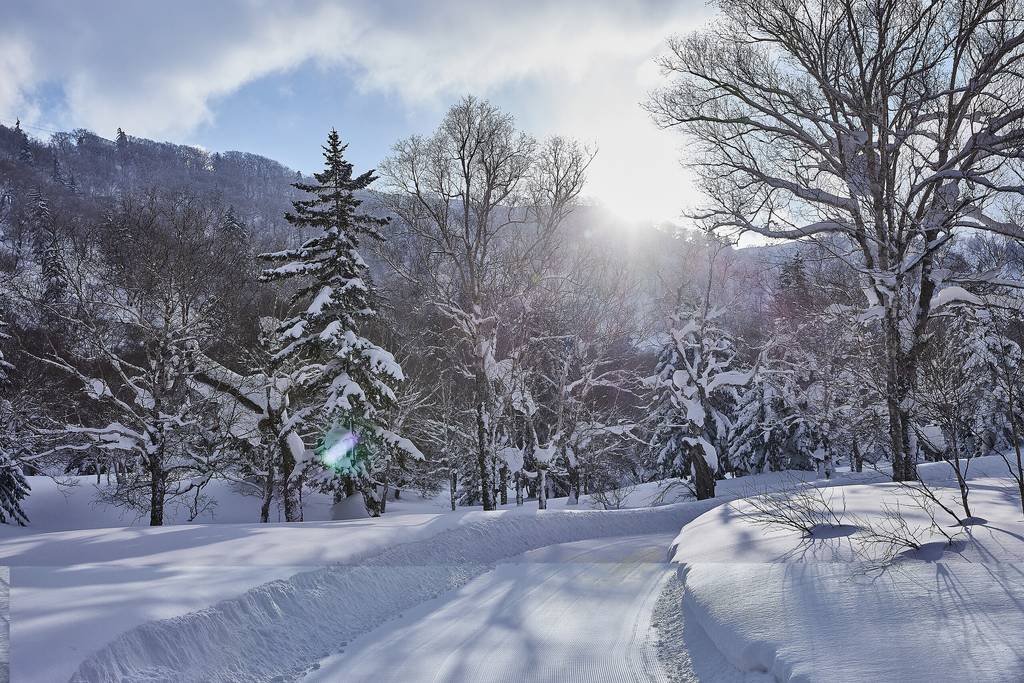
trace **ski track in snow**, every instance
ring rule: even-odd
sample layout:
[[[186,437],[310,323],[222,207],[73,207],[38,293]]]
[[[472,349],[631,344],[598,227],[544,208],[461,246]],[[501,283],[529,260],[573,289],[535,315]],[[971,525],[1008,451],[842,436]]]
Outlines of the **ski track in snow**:
[[[371,680],[380,683],[412,681],[501,683],[522,681],[565,682],[620,681],[624,683],[659,683],[669,681],[658,662],[651,615],[664,581],[674,572],[665,561],[665,551],[672,539],[672,534],[655,534],[598,541],[584,541],[547,547],[504,562],[454,593],[422,606],[356,640],[349,651],[324,660],[306,681]]]
[[[146,623],[129,630],[82,662],[72,679],[75,683],[110,681],[296,681],[316,663],[337,652],[356,637],[425,602],[461,588],[495,568],[498,562],[536,549],[588,539],[647,534],[675,534],[681,526],[724,501],[720,499],[633,510],[609,511],[550,511],[534,515],[489,515],[426,539],[396,546],[360,561],[359,565],[339,565],[300,573],[287,579],[269,582],[206,609],[165,620]],[[543,584],[537,569],[517,570]],[[663,577],[667,564],[657,568]],[[667,561],[665,553],[656,560]]]

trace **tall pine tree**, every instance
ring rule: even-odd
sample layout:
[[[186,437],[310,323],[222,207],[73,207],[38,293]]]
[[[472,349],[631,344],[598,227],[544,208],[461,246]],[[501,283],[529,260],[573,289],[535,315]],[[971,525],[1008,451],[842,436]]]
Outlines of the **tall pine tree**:
[[[286,214],[286,220],[300,230],[318,232],[299,247],[261,256],[272,264],[261,276],[264,281],[297,280],[303,282],[290,301],[296,313],[283,321],[277,330],[279,346],[273,362],[295,366],[302,385],[302,408],[294,413],[293,420],[313,423],[324,435],[321,442],[321,462],[341,476],[355,479],[371,515],[380,514],[388,486],[387,475],[391,455],[397,448],[420,456],[412,444],[387,430],[387,413],[396,403],[394,388],[404,377],[393,355],[361,335],[364,323],[375,316],[373,289],[366,264],[358,252],[360,236],[382,239],[378,229],[387,221],[360,212],[361,201],[355,196],[376,179],[371,170],[354,177],[352,164],[344,159],[345,148],[333,129],[324,147],[325,169],[314,175],[316,184],[297,182],[293,186],[311,196],[293,202],[294,212]]]

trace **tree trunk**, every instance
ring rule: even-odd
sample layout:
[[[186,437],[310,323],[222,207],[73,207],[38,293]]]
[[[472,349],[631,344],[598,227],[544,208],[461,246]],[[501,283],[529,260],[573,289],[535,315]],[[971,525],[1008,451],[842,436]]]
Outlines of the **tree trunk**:
[[[270,507],[272,502],[275,479],[274,459],[270,456],[267,468],[264,484],[260,518],[260,523],[265,523],[269,522],[269,517]]]
[[[359,487],[363,497],[366,510],[370,517],[379,517],[384,513],[385,501],[387,493],[387,485],[377,487],[372,481],[361,481]]]
[[[1012,399],[1010,405],[1010,414],[1011,436],[1013,440],[1016,458],[1017,470],[1015,476],[1011,465],[1009,468],[1011,473],[1014,477],[1018,486],[1022,512],[1024,512],[1024,463],[1022,463],[1022,452],[1013,405]]]
[[[164,506],[166,490],[165,474],[153,457],[150,462],[150,526],[162,526],[164,517]]]
[[[495,506],[492,497],[490,474],[487,461],[486,436],[486,426],[484,420],[484,405],[482,400],[477,402],[477,435],[478,439],[477,452],[478,467],[480,471],[481,480],[480,484],[481,488],[482,502],[483,510],[487,511],[494,510]],[[478,384],[481,382],[478,378]]]
[[[715,477],[713,472],[702,454],[698,452],[691,455],[693,463],[695,491],[698,501],[715,497]]]
[[[568,472],[570,488],[568,499],[568,503],[573,505],[578,504],[580,495],[580,475],[578,466],[576,467],[570,467]]]
[[[887,374],[886,379],[886,398],[889,421],[889,433],[892,456],[893,481],[910,481],[917,480],[915,457],[910,448],[910,416],[908,408],[908,401],[910,393],[910,374],[912,369],[901,347],[901,335],[899,329],[898,311],[888,311],[885,321],[886,353]]]
[[[449,476],[450,492],[450,503],[452,512],[456,511],[457,501],[457,497],[456,493],[457,489],[457,480],[458,476],[456,468],[450,468]]]
[[[282,434],[279,438],[279,446],[281,454],[281,493],[283,501],[284,513],[286,522],[299,521],[300,507],[296,494],[293,472],[295,465],[295,461],[287,442],[287,436]]]
[[[523,505],[524,501],[523,490],[523,479],[521,471],[517,471],[514,475],[515,492],[516,500],[516,505],[519,506]]]
[[[854,440],[853,447],[853,460],[852,464],[854,472],[861,473],[863,470],[863,456],[858,443]]]
[[[354,478],[350,476],[345,476],[343,480],[343,487],[344,493],[346,497],[353,496],[356,494],[356,484]]]
[[[538,467],[538,510],[547,510],[547,490],[546,467]]]
[[[509,474],[507,465],[503,464],[500,469],[500,502],[501,505],[507,505],[508,501],[508,482]]]

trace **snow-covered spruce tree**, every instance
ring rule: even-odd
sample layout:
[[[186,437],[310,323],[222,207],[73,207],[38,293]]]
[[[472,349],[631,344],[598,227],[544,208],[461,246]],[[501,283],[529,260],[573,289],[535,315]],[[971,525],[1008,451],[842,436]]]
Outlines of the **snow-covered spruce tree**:
[[[655,376],[650,380],[656,391],[656,422],[654,444],[662,474],[693,479],[695,494],[699,500],[715,496],[715,477],[724,470],[729,453],[728,438],[732,428],[731,416],[738,398],[736,389],[748,385],[754,371],[738,370],[734,341],[715,322],[723,311],[711,308],[706,297],[704,304],[693,308],[685,307],[672,317],[670,340],[662,351]]]
[[[20,449],[20,438],[15,429],[17,422],[14,418],[14,406],[8,398],[6,389],[9,382],[9,372],[14,369],[12,364],[5,360],[3,345],[11,338],[5,332],[6,323],[0,318],[0,523],[6,523],[8,519],[20,525],[25,525],[28,521],[20,502],[29,495],[29,487],[15,453]]]
[[[59,230],[50,209],[49,203],[38,188],[33,188],[28,194],[30,226],[34,259],[40,268],[43,285],[42,302],[48,306],[56,305],[63,295],[65,287],[64,266],[61,254],[61,239]],[[51,325],[54,321],[52,313],[48,308],[46,318]]]
[[[995,444],[995,449],[1003,460],[1011,476],[1016,481],[1023,511],[1024,513],[1024,458],[1021,441],[1024,436],[1024,354],[1019,343],[1006,332],[1007,323],[993,306],[979,312],[983,344],[980,352],[984,360],[992,390],[987,403],[1002,419],[1005,431],[1001,440]]]
[[[729,452],[728,465],[735,474],[741,475],[786,469],[789,464],[787,449],[789,426],[787,407],[777,387],[763,376],[756,378],[740,396],[734,415],[732,429],[729,439]]]
[[[360,235],[381,239],[378,228],[387,222],[359,211],[361,201],[355,196],[376,180],[372,170],[353,177],[353,167],[344,157],[345,148],[335,130],[331,131],[324,147],[325,169],[313,175],[317,184],[295,183],[295,187],[311,196],[294,202],[294,212],[286,214],[286,220],[298,229],[318,232],[299,247],[262,255],[271,265],[260,277],[265,281],[298,280],[302,283],[291,299],[296,312],[278,327],[279,350],[273,355],[275,364],[294,364],[303,394],[301,407],[291,415],[294,422],[313,421],[323,426],[320,458],[337,476],[355,478],[370,515],[381,515],[389,484],[386,474],[396,449],[422,457],[412,444],[388,430],[388,412],[397,405],[394,387],[405,378],[393,355],[362,336],[363,325],[375,315],[372,286],[366,264],[358,252]]]

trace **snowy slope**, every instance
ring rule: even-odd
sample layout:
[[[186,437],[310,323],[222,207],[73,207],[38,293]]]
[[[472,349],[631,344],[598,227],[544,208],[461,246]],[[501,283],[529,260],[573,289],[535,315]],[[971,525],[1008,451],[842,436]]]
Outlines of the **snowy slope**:
[[[1015,681],[1024,680],[1024,528],[1018,494],[1001,461],[985,459],[972,464],[971,501],[974,513],[988,522],[971,527],[951,552],[942,550],[946,540],[939,534],[923,551],[907,551],[892,568],[880,572],[856,544],[856,531],[809,540],[794,532],[757,527],[741,514],[750,507],[742,501],[715,508],[684,527],[674,542],[673,557],[687,586],[680,605],[686,622],[701,629],[736,668],[749,673],[767,672],[778,681]],[[831,500],[850,522],[878,522],[884,504],[900,501],[902,512],[912,525],[926,525],[928,517],[911,503],[898,485],[883,483],[831,490]],[[951,483],[947,464],[923,465],[922,476],[934,484]],[[938,490],[954,502],[958,491],[947,486]]]

